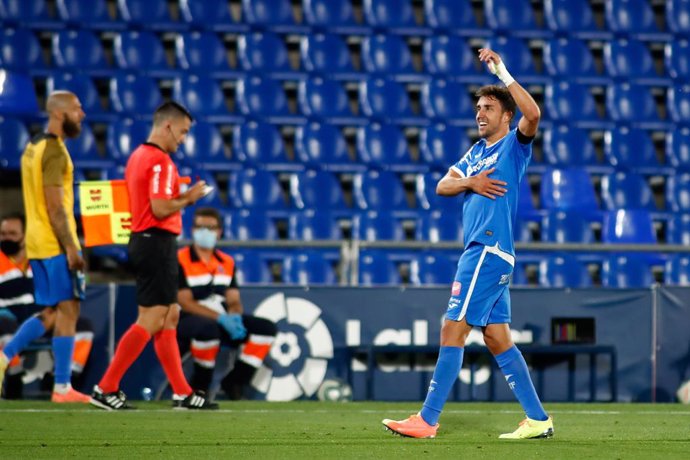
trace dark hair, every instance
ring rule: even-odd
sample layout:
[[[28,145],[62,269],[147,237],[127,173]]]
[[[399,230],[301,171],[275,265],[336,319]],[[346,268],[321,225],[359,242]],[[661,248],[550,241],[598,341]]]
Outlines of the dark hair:
[[[516,103],[509,91],[506,87],[495,85],[488,85],[480,88],[475,94],[476,98],[487,97],[496,99],[500,104],[503,110],[511,113],[511,122],[516,113],[517,107]]]
[[[22,230],[25,234],[26,224],[26,219],[24,214],[20,212],[9,212],[11,213],[4,214],[0,219],[0,223],[5,221],[8,220],[18,220],[21,222]]]
[[[222,227],[222,223],[223,224],[220,212],[216,209],[211,207],[201,207],[196,209],[193,216],[195,221],[197,217],[211,217],[215,218],[219,226]]]
[[[155,111],[153,117],[154,126],[158,124],[167,119],[185,117],[190,119],[193,123],[194,119],[188,110],[182,105],[174,101],[168,101],[160,105]]]

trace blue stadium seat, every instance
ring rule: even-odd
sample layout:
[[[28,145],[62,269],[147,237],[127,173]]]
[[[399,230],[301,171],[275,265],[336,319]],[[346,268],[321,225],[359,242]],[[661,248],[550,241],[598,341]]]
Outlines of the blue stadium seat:
[[[594,98],[588,87],[584,85],[575,83],[569,83],[564,81],[547,85],[545,93],[545,104],[548,110],[548,114],[552,120],[573,125],[584,128],[593,128],[600,129],[605,125],[604,120],[599,116]]]
[[[530,285],[528,274],[528,268],[531,264],[521,259],[517,259],[515,263],[511,277],[510,286],[526,286]]]
[[[374,251],[360,252],[357,269],[358,273],[358,286],[400,285],[401,277],[396,264],[388,258],[385,253]]]
[[[535,207],[532,195],[531,185],[527,177],[520,181],[520,190],[518,200],[517,217],[523,221],[539,222],[542,217],[542,212]]]
[[[349,154],[346,141],[339,128],[330,124],[322,124],[313,122],[297,127],[295,134],[295,157],[309,168],[320,168],[326,170],[346,172],[363,171],[364,166],[352,160]]]
[[[486,79],[486,74],[479,71],[478,60],[475,54],[465,40],[459,37],[443,35],[435,35],[424,40],[423,48],[423,56],[424,66],[427,71],[435,77],[443,78],[468,83],[483,83]]]
[[[231,173],[230,178],[228,192],[229,203],[236,208],[257,208],[281,210],[287,209],[287,206],[280,183],[275,175],[269,171],[256,169],[246,169]]]
[[[542,241],[558,243],[595,243],[594,233],[588,219],[576,209],[565,210],[557,209],[550,209],[546,214],[542,222],[541,231],[541,237]]]
[[[258,32],[242,35],[238,38],[238,61],[241,68],[248,72],[253,72],[263,76],[278,79],[292,79],[296,78],[296,73],[291,67],[287,48],[283,40],[277,35],[271,32]]]
[[[657,158],[654,144],[651,137],[648,132],[637,128],[631,128],[624,126],[619,127],[606,131],[604,137],[604,152],[610,163],[618,169],[630,170],[644,174],[669,174],[673,171],[670,168],[662,166]]]
[[[466,86],[457,82],[442,80],[434,80],[423,84],[422,89],[422,103],[423,111],[427,117],[435,119],[438,122],[467,127],[476,126],[474,104],[469,92]]]
[[[690,4],[685,0],[666,0],[666,23],[669,30],[678,35],[690,36]]]
[[[665,59],[665,64],[666,70],[673,79],[680,83],[690,80],[690,41],[686,38],[666,43],[664,51]]]
[[[567,168],[550,168],[542,175],[540,195],[541,197],[541,207],[545,209],[580,209],[584,211],[590,211],[599,209],[597,202],[593,184],[588,173],[584,168],[574,167]]]
[[[420,286],[429,286],[433,285],[444,286],[448,286],[452,284],[457,267],[457,258],[440,252],[428,251],[413,259],[410,264],[410,280],[413,285]]]
[[[679,127],[674,130],[669,131],[666,135],[665,149],[667,162],[671,164],[674,168],[686,171],[690,169],[690,127]]]
[[[429,168],[417,163],[413,163],[411,155],[404,135],[400,128],[394,125],[374,123],[358,128],[356,137],[357,157],[370,168],[384,169],[399,172],[418,172]]]
[[[545,158],[549,164],[561,167],[573,166],[584,167],[591,171],[598,170],[600,172],[606,169],[610,170],[610,167],[605,167],[598,162],[597,155],[591,138],[586,130],[580,128],[568,126],[567,124],[559,124],[544,130],[543,150]]]
[[[378,171],[372,170],[365,173],[359,173],[354,176],[353,181],[353,196],[356,207],[362,210],[393,210],[409,209],[404,189],[402,183],[394,173],[387,171]]]
[[[464,129],[459,127],[441,124],[436,124],[423,128],[420,133],[419,146],[420,158],[428,165],[433,168],[444,172],[458,161],[467,151],[471,145],[470,141]]]
[[[64,30],[57,33],[52,36],[52,50],[53,62],[57,67],[74,72],[86,72],[92,75],[104,76],[108,76],[112,74],[112,70],[106,60],[104,49],[100,40],[93,32],[83,29],[78,30]]]
[[[690,214],[686,213],[673,213],[669,219],[668,222],[666,237],[667,243],[672,244],[679,244],[689,246],[690,244]]]
[[[64,24],[57,18],[52,17],[47,0],[0,0],[0,21],[9,27],[16,27],[18,26],[41,30],[52,30],[64,28]]]
[[[0,36],[0,64],[3,69],[26,73],[33,75],[45,75],[50,73],[43,57],[43,52],[39,40],[32,30],[20,28],[14,29],[5,27]]]
[[[665,265],[664,284],[669,285],[686,286],[690,286],[690,256],[679,254],[675,254],[670,256]]]
[[[298,88],[298,100],[302,113],[314,120],[318,121],[327,122],[331,124],[362,124],[365,120],[359,120],[354,117],[350,108],[348,96],[343,86],[338,81],[323,79],[318,77],[300,82]]]
[[[149,31],[127,31],[116,35],[113,45],[114,59],[118,67],[130,72],[140,72],[155,77],[175,77],[179,72],[171,67],[168,63],[163,45],[160,39],[153,33]]]
[[[192,126],[191,130],[186,136],[181,150],[184,155],[184,160],[191,161],[202,169],[214,171],[225,171],[237,169],[241,166],[232,162],[225,154],[225,147],[223,138],[217,126],[208,122],[200,121],[196,121]]]
[[[583,288],[590,287],[592,283],[586,266],[578,260],[575,256],[568,254],[552,254],[540,262],[539,269],[539,284],[541,287],[556,288]]]
[[[667,93],[667,108],[671,118],[674,122],[686,124],[690,124],[690,84],[686,84],[685,86],[677,86],[668,88]]]
[[[86,28],[111,31],[123,29],[125,25],[121,21],[117,21],[112,18],[108,10],[108,0],[57,0],[56,5],[57,12],[60,19],[67,27]]]
[[[3,83],[0,87],[0,115],[14,115],[32,117],[36,117],[39,113],[38,103],[33,83],[30,77],[24,74],[8,71],[0,68],[0,79]]]
[[[280,83],[266,78],[262,78],[254,76],[238,80],[236,90],[237,104],[241,114],[249,117],[262,119],[274,123],[301,123],[304,121],[303,117],[292,115],[289,110],[288,105],[287,98]]]
[[[666,183],[666,196],[667,208],[675,212],[681,212],[685,213],[690,212],[690,173],[685,172],[683,173],[675,174],[669,177]]]
[[[107,132],[107,148],[110,157],[122,164],[125,164],[129,156],[137,146],[145,142],[151,129],[150,123],[140,120],[135,120],[123,118],[108,125]]]
[[[290,0],[242,0],[242,8],[244,20],[246,22],[255,29],[262,29],[266,28],[279,33],[304,33],[308,28],[296,23]]]
[[[461,197],[449,197],[436,194],[436,187],[440,179],[444,177],[445,173],[439,172],[432,172],[430,173],[420,174],[416,176],[415,185],[416,196],[417,202],[422,209],[433,211],[438,210],[451,212],[461,210],[463,201]]]
[[[605,11],[606,21],[609,29],[615,33],[620,34],[628,34],[634,37],[650,40],[664,41],[669,39],[669,35],[661,32],[657,26],[655,16],[651,6],[649,0],[610,0],[605,3]]]
[[[167,0],[117,0],[118,9],[120,16],[127,24],[127,29],[149,29],[170,32],[184,30],[187,25],[173,19]]]
[[[80,134],[77,138],[65,140],[65,144],[75,167],[82,169],[98,169],[111,167],[115,164],[112,159],[99,155],[94,135],[92,130],[88,123],[82,123],[82,129]]]
[[[548,74],[558,80],[565,80],[577,83],[606,85],[610,83],[611,79],[608,75],[604,75],[598,72],[592,53],[586,43],[579,39],[571,37],[569,38],[563,37],[547,41],[544,50],[544,64]]]
[[[520,76],[520,81],[524,83],[534,83],[543,84],[548,83],[552,80],[538,71],[530,49],[525,41],[519,38],[501,36],[491,38],[487,41],[485,46],[493,50],[499,54],[507,67],[513,73]],[[484,66],[484,71],[488,72]]]
[[[602,201],[605,209],[611,210],[622,209],[644,209],[652,211],[656,209],[654,202],[654,197],[651,188],[642,176],[632,172],[627,172],[619,171],[603,176],[601,180],[601,191]]]
[[[433,243],[442,242],[457,242],[459,243],[463,241],[463,232],[461,208],[459,206],[454,209],[434,210],[428,213],[422,213],[418,219],[415,236],[416,240]]]
[[[234,20],[231,14],[230,6],[227,0],[179,0],[180,15],[183,21],[193,29],[198,30],[211,30],[224,33],[236,33],[248,30],[247,25]]]
[[[179,34],[175,39],[175,54],[180,67],[187,71],[198,74],[206,74],[214,78],[224,79],[238,77],[242,72],[230,67],[226,50],[224,45],[220,38],[214,32],[204,31]]]
[[[370,75],[382,78],[392,78],[398,81],[405,82],[422,81],[429,78],[415,71],[412,60],[412,55],[408,46],[404,39],[395,35],[389,35],[377,34],[365,38],[362,43],[361,52],[363,67]]]
[[[126,115],[134,117],[150,117],[158,106],[163,102],[160,90],[155,80],[146,76],[138,76],[130,74],[119,74],[110,79],[110,104],[112,109],[122,115]]]
[[[473,11],[473,8],[470,0],[424,0],[424,10],[428,23],[434,30],[437,35],[440,32],[444,34],[456,34],[469,37],[488,36],[492,33],[487,28],[479,27]]]
[[[496,33],[506,34],[510,34],[517,37],[540,38],[549,35],[546,31],[536,23],[535,16],[530,0],[485,0],[484,5],[484,14],[488,27]]]
[[[606,93],[606,105],[612,120],[619,122],[631,123],[635,126],[647,129],[669,129],[669,123],[662,121],[657,110],[657,104],[648,87],[623,83],[625,84],[615,84],[608,87]]]
[[[296,170],[302,166],[291,162],[287,156],[281,133],[275,125],[262,122],[249,121],[250,122],[238,125],[233,128],[233,157],[242,163],[244,168],[253,168],[260,167],[269,170]]]
[[[98,92],[94,82],[88,75],[79,73],[65,73],[53,72],[51,76],[46,81],[46,95],[57,90],[67,90],[73,92],[79,99],[89,121],[112,121],[114,116],[103,109]]]
[[[243,209],[238,211],[231,213],[226,237],[240,241],[253,240],[273,240],[277,239],[278,233],[273,219],[265,212],[259,209]]]
[[[338,80],[356,80],[362,78],[362,74],[354,70],[351,55],[346,42],[337,35],[333,34],[312,34],[301,37],[300,46],[300,54],[302,66],[310,74]]]
[[[241,118],[229,111],[225,96],[218,82],[210,77],[203,75],[182,74],[173,81],[173,98],[180,102],[188,108],[192,114],[213,123],[229,123],[238,122]]]
[[[0,169],[7,169],[18,170],[20,167],[20,159],[23,152],[30,139],[29,131],[23,122],[17,119],[10,117],[6,117],[0,116]]]
[[[411,109],[410,100],[404,87],[399,83],[390,80],[380,79],[370,79],[359,83],[359,99],[361,110],[364,115],[383,122],[390,122],[407,125],[423,125],[428,124],[428,120],[422,117],[415,116]]]
[[[382,209],[377,211],[371,210],[356,214],[353,219],[353,237],[362,241],[370,242],[383,241],[403,241],[405,238],[405,234],[401,220],[397,219],[391,211]]]
[[[629,254],[612,254],[603,261],[601,278],[603,287],[620,288],[649,288],[654,282],[654,278],[652,273],[650,256],[644,254],[631,253]]]
[[[589,0],[544,0],[545,20],[548,27],[552,32],[560,34],[566,34],[584,39],[609,39],[611,35],[611,31],[600,29],[597,25]]]
[[[237,278],[240,285],[263,284],[267,284],[272,283],[273,277],[267,262],[258,254],[252,251],[242,252],[234,251],[232,255],[235,260]]]
[[[298,212],[292,213],[289,218],[288,225],[288,238],[292,240],[308,241],[321,240],[341,240],[343,236],[336,214],[327,209],[305,209]]]
[[[649,48],[641,41],[634,39],[621,39],[608,42],[604,45],[604,63],[608,74],[620,81],[641,84],[659,86],[665,86],[669,84],[670,80],[666,74],[658,74]]]
[[[332,211],[343,210],[347,208],[344,197],[343,191],[337,178],[333,173],[326,171],[320,171],[311,170],[290,175],[290,195],[296,208],[301,209],[327,209]]]
[[[364,35],[370,32],[370,28],[357,22],[355,19],[354,12],[351,0],[302,0],[303,13],[305,22],[312,27],[312,30],[326,30],[330,32],[347,35],[351,34]]]
[[[418,25],[415,20],[415,16],[411,0],[364,0],[364,13],[365,21],[376,30],[384,30],[388,33],[411,35],[426,35],[430,33],[429,29]]]
[[[639,209],[619,209],[605,212],[604,217],[602,231],[602,240],[605,243],[618,244],[653,244],[657,243],[657,239],[651,216],[647,210]]]
[[[331,262],[326,258],[322,252],[311,250],[288,256],[284,261],[283,270],[283,282],[288,284],[309,285],[337,285],[338,281],[337,275]]]

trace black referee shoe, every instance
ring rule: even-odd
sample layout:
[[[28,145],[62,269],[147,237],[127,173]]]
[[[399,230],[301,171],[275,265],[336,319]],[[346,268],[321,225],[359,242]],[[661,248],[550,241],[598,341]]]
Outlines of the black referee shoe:
[[[173,394],[173,409],[188,410],[215,410],[219,409],[219,405],[216,403],[209,400],[204,392],[200,390],[196,390],[191,394],[187,396]]]
[[[90,404],[102,409],[110,411],[115,410],[122,410],[135,409],[135,407],[128,404],[126,396],[122,391],[118,391],[109,393],[104,393],[100,387],[96,385],[91,395]]]

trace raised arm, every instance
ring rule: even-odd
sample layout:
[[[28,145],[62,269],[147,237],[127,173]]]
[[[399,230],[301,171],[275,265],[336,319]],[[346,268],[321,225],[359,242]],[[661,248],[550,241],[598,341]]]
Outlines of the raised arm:
[[[536,102],[532,97],[510,74],[500,56],[495,52],[486,48],[479,49],[479,60],[486,63],[491,73],[495,74],[506,86],[514,99],[522,114],[518,124],[519,131],[525,136],[530,137],[536,135],[541,115],[540,109]]]

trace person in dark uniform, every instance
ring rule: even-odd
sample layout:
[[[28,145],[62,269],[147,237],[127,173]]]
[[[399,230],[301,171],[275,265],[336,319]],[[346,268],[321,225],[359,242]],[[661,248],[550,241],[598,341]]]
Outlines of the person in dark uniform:
[[[193,244],[178,251],[178,259],[180,268],[178,299],[182,311],[178,328],[178,340],[182,355],[190,351],[194,362],[194,368],[191,384],[194,389],[208,391],[216,364],[216,359],[221,346],[238,348],[239,352],[233,368],[222,381],[222,387],[229,399],[241,399],[247,386],[267,355],[277,333],[276,325],[271,320],[244,314],[237,281],[235,261],[232,256],[216,248],[216,244],[222,233],[220,213],[214,208],[197,208],[193,220]]]

